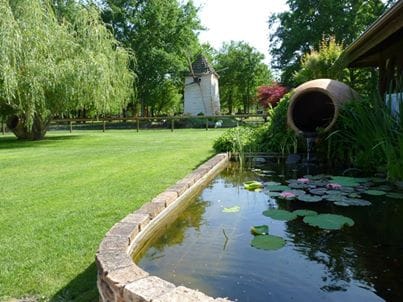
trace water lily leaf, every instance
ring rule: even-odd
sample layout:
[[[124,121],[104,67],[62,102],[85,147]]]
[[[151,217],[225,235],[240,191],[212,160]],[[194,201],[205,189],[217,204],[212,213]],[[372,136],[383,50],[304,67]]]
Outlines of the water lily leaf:
[[[312,216],[305,216],[303,220],[303,221],[309,225],[321,228],[321,229],[332,230],[338,230],[342,228],[344,226],[352,226],[354,225],[354,221],[350,218],[345,216],[332,214],[318,214],[320,215]]]
[[[277,250],[285,246],[285,241],[282,237],[270,235],[263,235],[261,236],[255,236],[253,240],[251,242],[251,246],[252,246],[258,249],[269,250]]]
[[[331,176],[332,182],[336,183],[342,186],[349,187],[354,187],[359,185],[360,183],[361,178],[348,177],[344,176]]]
[[[402,199],[403,201],[403,193],[392,192],[387,194],[386,193],[386,197],[396,199]]]
[[[281,183],[280,182],[270,181],[266,183],[264,183],[268,186],[274,186],[281,185]]]
[[[257,236],[258,235],[268,235],[269,229],[270,228],[266,225],[260,225],[258,226],[254,226],[251,228],[251,232],[252,234]]]
[[[289,183],[288,186],[289,188],[294,189],[304,189],[309,188],[309,185],[306,183]]]
[[[393,188],[391,186],[387,185],[381,185],[376,187],[370,188],[374,190],[386,191],[388,192],[393,190]]]
[[[328,195],[334,195],[338,196],[336,195],[340,195],[342,196],[347,194],[346,192],[335,190],[327,190],[326,193]]]
[[[363,192],[363,193],[374,196],[381,196],[386,194],[386,192],[385,191],[375,190],[367,190]]]
[[[271,185],[273,186],[268,186],[268,189],[271,191],[284,191],[288,189],[288,187],[284,185]]]
[[[253,191],[255,192],[262,192],[262,189],[260,188],[258,188]]]
[[[291,213],[293,213],[297,215],[298,216],[303,216],[301,217],[308,216],[312,216],[317,215],[319,214],[315,211],[311,210],[299,209],[301,210],[296,210]]]
[[[235,213],[240,211],[240,207],[238,206],[234,206],[232,207],[228,207],[230,208],[224,207],[224,210],[223,208],[222,212],[227,213]]]
[[[369,180],[374,183],[379,183],[377,184],[381,183],[384,183],[388,181],[384,178],[376,177],[372,177],[374,178],[370,178]]]
[[[306,202],[319,202],[323,200],[324,199],[320,196],[305,194],[303,195],[298,195],[298,200]]]
[[[366,200],[355,198],[350,198],[344,197],[342,200],[334,202],[335,205],[344,206],[370,206],[371,204],[372,203]]]
[[[362,186],[358,185],[353,187],[351,186],[341,187],[340,191],[344,193],[352,193],[356,190],[360,190],[362,188],[360,187]]]
[[[349,196],[347,197],[352,198],[361,198],[361,195],[357,193],[354,192],[347,195]]]
[[[267,195],[270,197],[277,197],[282,193],[278,192],[269,192],[271,191],[267,192]]]
[[[259,188],[263,188],[263,184],[261,182],[255,181],[248,181],[244,183],[244,187],[245,189],[253,191]]]
[[[313,188],[315,189],[310,189],[309,192],[314,195],[323,195],[328,191],[324,188]]]
[[[277,209],[270,209],[272,210],[267,210],[263,212],[263,215],[271,218],[277,220],[285,221],[289,221],[294,219],[297,218],[297,215],[291,212],[285,210]]]
[[[305,194],[307,193],[303,190],[295,189],[290,190],[288,191],[298,196],[299,195]]]
[[[333,194],[329,195],[326,195],[322,197],[328,201],[335,202],[341,202],[344,198],[346,196],[339,194]]]

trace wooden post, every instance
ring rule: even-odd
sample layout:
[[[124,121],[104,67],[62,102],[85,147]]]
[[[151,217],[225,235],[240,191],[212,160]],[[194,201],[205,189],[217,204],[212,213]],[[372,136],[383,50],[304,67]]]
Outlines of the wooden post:
[[[139,118],[136,119],[137,127],[137,132],[139,132],[140,125],[139,120]]]
[[[70,129],[70,133],[72,133],[73,126],[72,125],[73,123],[71,119],[69,123]]]
[[[208,118],[206,118],[206,131],[208,131]]]
[[[103,123],[103,132],[105,132],[106,128],[106,122],[104,118]]]
[[[5,135],[5,125],[3,120],[2,119],[1,124],[2,134]]]
[[[175,131],[174,130],[174,118],[172,118],[171,121],[171,132]]]

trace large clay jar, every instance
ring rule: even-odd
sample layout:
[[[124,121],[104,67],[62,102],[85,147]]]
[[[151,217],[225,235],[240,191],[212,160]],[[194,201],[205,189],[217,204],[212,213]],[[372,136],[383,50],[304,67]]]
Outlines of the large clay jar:
[[[296,132],[300,134],[304,134],[315,133],[319,127],[327,132],[333,126],[337,119],[339,113],[339,109],[342,104],[346,102],[358,99],[358,95],[354,90],[344,83],[335,80],[327,79],[318,79],[306,82],[296,88],[290,100],[287,116],[288,125]]]

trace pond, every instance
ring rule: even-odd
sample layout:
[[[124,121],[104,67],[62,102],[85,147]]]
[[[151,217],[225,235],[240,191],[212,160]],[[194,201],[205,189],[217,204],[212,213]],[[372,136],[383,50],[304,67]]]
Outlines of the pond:
[[[308,202],[271,197],[274,181],[287,185],[286,180],[291,178],[295,180],[307,173],[304,167],[301,171],[289,170],[280,165],[271,165],[247,170],[241,173],[236,165],[231,164],[202,191],[177,218],[174,222],[164,227],[159,236],[155,237],[135,260],[143,269],[177,285],[182,285],[199,290],[213,297],[227,297],[235,301],[307,301],[311,302],[318,301],[403,301],[403,199],[400,192],[391,198],[385,195],[375,196],[360,192],[362,198],[372,203],[368,206],[339,206],[330,201]],[[345,226],[339,230],[326,230],[306,224],[301,217],[288,221],[276,220],[261,214],[265,211],[275,209],[293,210],[306,209],[322,213],[336,214],[351,218],[354,222],[353,226]],[[269,234],[282,237],[286,245],[276,250],[257,249],[250,244],[255,237],[251,232],[251,227],[267,224]],[[244,182],[254,180],[263,183],[263,188],[253,191],[245,189]],[[391,190],[390,186],[375,178],[368,181],[378,189]]]

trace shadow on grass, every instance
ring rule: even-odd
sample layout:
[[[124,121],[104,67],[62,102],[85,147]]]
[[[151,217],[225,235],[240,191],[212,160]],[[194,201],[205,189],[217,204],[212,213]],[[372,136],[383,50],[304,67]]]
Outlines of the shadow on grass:
[[[29,140],[19,140],[15,137],[9,136],[4,137],[0,137],[0,149],[11,149],[28,148],[46,146],[53,144],[57,142],[62,141],[73,140],[71,139],[77,140],[82,138],[82,136],[76,135],[62,135],[58,136],[52,136],[46,137],[42,140],[31,141]]]
[[[72,280],[62,289],[55,294],[50,300],[52,302],[65,302],[69,301],[80,302],[99,302],[99,297],[98,290],[96,285],[96,281],[97,271],[95,261],[87,267],[87,269],[78,275]]]

